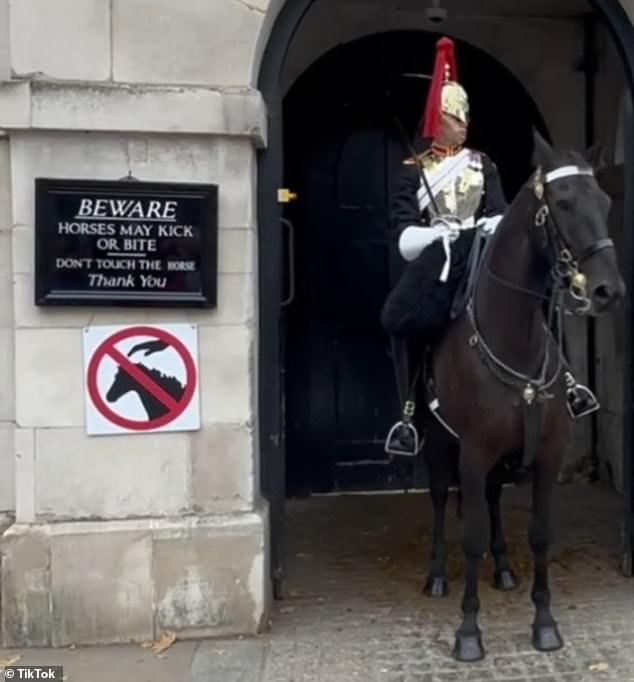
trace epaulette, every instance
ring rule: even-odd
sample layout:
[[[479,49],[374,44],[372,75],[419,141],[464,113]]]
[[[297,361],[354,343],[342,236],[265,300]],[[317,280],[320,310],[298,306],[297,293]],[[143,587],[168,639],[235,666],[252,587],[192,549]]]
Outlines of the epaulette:
[[[413,165],[420,162],[423,158],[431,153],[431,150],[427,150],[415,156],[411,156],[403,160],[403,165]]]

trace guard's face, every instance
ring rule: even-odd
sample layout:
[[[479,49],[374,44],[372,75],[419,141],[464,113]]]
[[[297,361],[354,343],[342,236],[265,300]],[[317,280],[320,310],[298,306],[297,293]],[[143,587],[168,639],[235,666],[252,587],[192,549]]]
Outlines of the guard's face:
[[[467,134],[467,125],[462,121],[456,117],[448,113],[442,112],[441,117],[440,135],[438,137],[438,142],[446,146],[461,146],[465,142]]]

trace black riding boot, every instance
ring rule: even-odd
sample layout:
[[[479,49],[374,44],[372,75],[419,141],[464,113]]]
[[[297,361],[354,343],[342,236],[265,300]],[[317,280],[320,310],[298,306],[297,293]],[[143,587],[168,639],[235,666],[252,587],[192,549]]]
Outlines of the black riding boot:
[[[596,397],[590,389],[584,385],[577,382],[571,372],[565,372],[567,406],[571,418],[577,420],[594,412],[600,409],[600,405]]]
[[[415,412],[415,403],[408,396],[408,389],[410,381],[409,362],[409,351],[407,342],[393,337],[391,341],[392,355],[397,383],[398,394],[402,404],[402,415],[401,420],[395,423],[391,428],[385,441],[385,453],[409,456],[416,456],[420,449],[421,444],[418,432],[412,420]]]

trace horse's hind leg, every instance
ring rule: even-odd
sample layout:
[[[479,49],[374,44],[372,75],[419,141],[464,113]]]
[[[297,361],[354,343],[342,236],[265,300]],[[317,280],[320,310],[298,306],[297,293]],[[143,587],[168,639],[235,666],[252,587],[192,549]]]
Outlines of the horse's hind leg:
[[[434,510],[434,519],[432,543],[431,570],[425,582],[423,590],[424,594],[434,597],[444,597],[448,595],[448,585],[446,577],[446,571],[447,549],[445,535],[445,517],[452,475],[452,457],[456,457],[447,444],[447,440],[440,424],[434,423],[429,425],[425,446],[425,455],[430,478],[430,495]]]
[[[551,500],[558,468],[558,457],[536,462],[533,477],[533,511],[529,534],[529,542],[534,555],[534,582],[531,596],[536,608],[535,619],[533,623],[533,646],[540,651],[551,651],[559,649],[564,645],[550,610],[550,591],[548,581],[548,551],[551,538],[550,518],[551,514]]]
[[[505,591],[516,589],[518,585],[517,579],[510,565],[507,555],[507,548],[502,523],[500,503],[503,483],[503,467],[501,463],[493,469],[488,476],[486,493],[489,510],[491,529],[491,552],[495,561],[494,584],[497,589]]]
[[[465,578],[465,586],[462,603],[463,621],[457,632],[453,655],[458,661],[471,662],[481,660],[485,654],[477,621],[480,604],[478,593],[479,564],[487,548],[489,540],[489,521],[486,497],[487,469],[483,453],[476,449],[463,447],[460,456],[460,475],[463,494],[464,514],[464,533],[463,546],[466,563]]]

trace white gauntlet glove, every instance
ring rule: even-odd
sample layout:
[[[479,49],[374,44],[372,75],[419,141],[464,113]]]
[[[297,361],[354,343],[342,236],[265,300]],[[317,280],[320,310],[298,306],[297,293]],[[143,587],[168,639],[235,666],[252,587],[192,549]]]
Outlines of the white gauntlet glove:
[[[434,227],[425,227],[411,226],[406,228],[401,234],[399,240],[399,251],[403,258],[408,261],[412,261],[427,247],[435,241],[444,237],[449,231],[445,225],[439,225]]]
[[[486,218],[481,218],[478,222],[476,226],[482,228],[485,235],[490,235],[494,233],[503,216],[504,215],[500,214]]]

